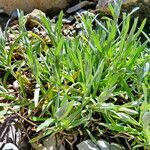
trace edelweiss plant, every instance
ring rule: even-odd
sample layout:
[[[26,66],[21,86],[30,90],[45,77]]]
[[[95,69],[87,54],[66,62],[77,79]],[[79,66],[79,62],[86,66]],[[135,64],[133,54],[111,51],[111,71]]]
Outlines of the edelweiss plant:
[[[102,137],[105,141],[105,134],[113,136],[113,141],[121,145],[130,147],[132,149],[149,148],[150,144],[150,111],[150,105],[149,101],[150,97],[150,50],[148,46],[149,38],[143,31],[146,19],[138,27],[138,18],[131,19],[131,15],[134,11],[129,14],[123,13],[122,18],[122,22],[118,21],[120,14],[120,4],[114,6],[109,5],[109,9],[112,15],[112,19],[106,16],[101,18],[88,16],[81,16],[83,33],[80,35],[75,35],[73,39],[67,39],[62,33],[62,23],[63,13],[61,12],[54,28],[50,20],[42,15],[41,19],[42,21],[41,26],[47,33],[50,43],[41,38],[40,36],[26,30],[25,24],[21,22],[25,19],[21,14],[19,19],[20,27],[20,34],[16,41],[11,45],[9,50],[6,49],[6,40],[1,32],[0,41],[0,97],[2,101],[0,105],[2,115],[13,112],[11,108],[15,108],[14,112],[19,112],[22,116],[25,112],[25,118],[35,125],[38,136],[33,138],[30,142],[33,142],[49,135],[66,132],[82,128],[84,136],[91,137],[94,142]],[[10,87],[15,81],[19,84],[15,92],[10,92]],[[148,38],[143,44],[140,40],[142,32]],[[16,50],[22,56],[16,60]],[[124,140],[127,144],[122,144]]]

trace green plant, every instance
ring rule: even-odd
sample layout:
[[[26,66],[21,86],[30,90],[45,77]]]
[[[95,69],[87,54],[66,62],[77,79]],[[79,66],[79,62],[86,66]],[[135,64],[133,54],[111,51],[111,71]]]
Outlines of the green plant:
[[[3,99],[8,100],[12,107],[18,105],[20,113],[27,111],[27,118],[36,123],[37,131],[39,135],[31,140],[31,143],[45,136],[71,130],[80,126],[86,128],[87,133],[92,136],[95,132],[102,136],[106,129],[117,135],[118,143],[122,142],[118,139],[123,137],[131,148],[135,149],[141,147],[148,148],[150,145],[149,127],[150,107],[149,101],[150,97],[150,50],[147,46],[147,41],[143,43],[140,42],[140,36],[143,30],[146,20],[142,22],[140,27],[137,26],[138,18],[135,18],[131,26],[131,16],[123,12],[122,23],[118,22],[120,7],[114,9],[111,5],[108,6],[114,18],[103,17],[101,22],[95,18],[88,16],[82,16],[83,34],[74,36],[74,39],[66,39],[62,33],[62,23],[63,13],[61,12],[54,29],[50,20],[43,16],[41,18],[42,22],[41,26],[46,31],[51,42],[51,47],[39,36],[31,32],[27,32],[24,24],[20,24],[20,35],[11,46],[9,50],[5,50],[5,39],[2,35],[0,38],[0,72],[4,72],[0,82],[0,95]],[[18,82],[19,97],[9,92],[9,88],[7,83],[12,84],[9,80],[9,77]],[[21,59],[13,61],[15,56],[13,54],[17,49],[22,55]],[[94,133],[90,129],[91,121],[95,127]],[[24,18],[22,14],[20,17],[21,23]],[[28,38],[30,33],[33,39]],[[94,121],[95,115],[99,117]],[[93,28],[93,20],[95,24]],[[100,138],[95,136],[95,139]]]

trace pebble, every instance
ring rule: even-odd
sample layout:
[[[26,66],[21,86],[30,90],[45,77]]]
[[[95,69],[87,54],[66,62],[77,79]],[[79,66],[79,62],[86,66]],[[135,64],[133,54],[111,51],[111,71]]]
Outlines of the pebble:
[[[38,34],[40,33],[39,29],[35,27],[33,27],[32,32]]]
[[[76,24],[75,28],[77,29],[81,29],[82,25],[81,23],[79,24],[80,23]]]
[[[83,1],[79,3],[74,6],[69,8],[66,12],[69,14],[77,11],[83,8],[90,7],[92,7],[96,5],[96,3],[91,1],[92,2],[88,1]]]
[[[44,31],[40,31],[40,35],[43,37],[46,37],[47,35],[48,34]]]
[[[68,18],[64,18],[63,21],[64,24],[69,24],[73,23],[74,19],[75,20],[74,16],[70,15]]]
[[[9,34],[9,38],[10,40],[14,40],[16,38],[14,34]]]
[[[63,31],[64,35],[68,35],[69,32],[68,29],[64,29]]]
[[[13,88],[16,90],[20,89],[19,88],[19,84],[17,80],[13,82]]]
[[[3,150],[19,150],[14,144],[10,143],[6,143],[0,142],[0,149]]]
[[[16,24],[12,26],[11,29],[14,30],[19,30],[19,26],[20,25]]]

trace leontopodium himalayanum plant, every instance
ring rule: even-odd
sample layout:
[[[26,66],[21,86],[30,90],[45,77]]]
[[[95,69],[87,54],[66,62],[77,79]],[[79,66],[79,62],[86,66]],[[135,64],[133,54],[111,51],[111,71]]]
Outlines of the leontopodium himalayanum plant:
[[[5,101],[9,102],[10,107],[16,107],[15,111],[22,113],[26,112],[27,118],[35,124],[36,130],[39,134],[38,136],[33,138],[31,142],[35,141],[49,135],[63,132],[67,132],[79,128],[83,128],[85,136],[91,137],[93,141],[105,136],[105,131],[111,132],[111,136],[117,137],[115,141],[121,144],[123,140],[133,149],[137,149],[142,147],[147,148],[150,146],[150,112],[150,105],[149,101],[150,97],[150,50],[148,46],[149,38],[143,30],[146,20],[144,20],[138,27],[138,18],[131,19],[131,15],[134,11],[129,14],[123,13],[121,21],[118,21],[120,14],[120,3],[114,7],[109,4],[109,9],[112,15],[111,18],[105,16],[101,18],[89,16],[81,16],[82,26],[82,34],[75,35],[73,39],[66,38],[62,33],[62,23],[63,13],[61,12],[54,28],[50,20],[44,16],[40,16],[42,21],[41,26],[47,33],[50,43],[49,44],[36,34],[27,32],[23,21],[25,16],[21,15],[19,19],[20,25],[20,34],[14,43],[11,45],[9,50],[6,50],[6,42],[3,36],[0,37],[0,96],[3,100],[4,104],[0,106],[1,110],[4,114]],[[8,84],[12,84],[12,80],[17,81],[18,85],[17,91],[19,94],[9,92]],[[23,56],[19,59],[14,61],[15,51],[19,51]],[[144,42],[140,41],[143,34],[148,39]],[[91,126],[95,128],[93,132]],[[33,36],[30,38],[29,34]]]

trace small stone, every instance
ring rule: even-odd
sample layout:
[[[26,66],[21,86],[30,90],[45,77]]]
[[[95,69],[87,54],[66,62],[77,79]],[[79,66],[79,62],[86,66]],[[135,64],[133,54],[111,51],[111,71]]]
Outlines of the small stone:
[[[64,31],[63,29],[64,35],[68,35],[69,32],[68,29],[65,29]]]
[[[29,24],[30,27],[34,27],[40,25],[41,21],[41,16],[46,16],[45,13],[37,9],[34,9],[31,13],[27,14],[26,17],[27,21],[26,24]]]
[[[88,1],[82,1],[80,2],[74,6],[69,8],[67,11],[68,14],[73,13],[83,8],[91,7],[95,6],[96,3],[91,1],[92,2]]]
[[[38,34],[39,33],[39,29],[35,27],[32,29],[32,32]]]
[[[77,145],[78,150],[92,150],[90,149],[95,150],[99,150],[99,149],[91,140],[88,140],[84,141]]]
[[[14,91],[14,89],[9,89],[8,91],[11,93],[15,92]]]
[[[35,9],[30,13],[25,16],[29,19],[33,19],[39,22],[41,21],[41,16],[46,16],[45,13],[40,10],[36,9]]]
[[[74,29],[72,32],[73,36],[76,32]]]
[[[12,40],[10,41],[15,40],[15,38],[16,38],[14,34],[9,34],[9,40]]]
[[[71,22],[71,21],[65,18],[62,20],[63,24],[70,24]]]
[[[18,90],[19,86],[19,84],[17,80],[13,82],[13,88],[16,90]]]
[[[80,30],[78,33],[78,35],[81,35],[79,36],[83,35],[83,31]]]
[[[56,20],[54,16],[51,20],[52,23],[56,23]]]
[[[15,30],[14,33],[15,34],[19,34],[19,30]]]
[[[40,34],[41,35],[43,36],[41,37],[46,37],[46,35],[47,35],[45,31],[41,31]]]
[[[75,20],[74,16],[69,16],[68,18],[64,18],[63,21],[64,24],[70,24]]]
[[[6,46],[5,48],[6,50],[10,50],[10,46]]]
[[[74,27],[77,29],[81,29],[82,25],[80,24],[78,24]]]
[[[73,25],[72,27],[71,25],[69,28],[70,31],[73,31],[74,29]]]
[[[10,143],[3,143],[1,146],[2,141],[0,144],[0,146],[3,148],[0,150],[19,150],[14,144]]]

